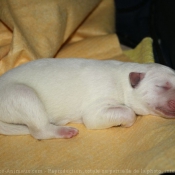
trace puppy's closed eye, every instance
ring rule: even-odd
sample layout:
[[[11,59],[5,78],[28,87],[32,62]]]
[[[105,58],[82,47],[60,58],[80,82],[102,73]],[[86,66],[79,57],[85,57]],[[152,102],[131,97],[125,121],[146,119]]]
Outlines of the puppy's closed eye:
[[[172,88],[172,86],[169,82],[165,82],[167,83],[161,85],[157,85],[155,86],[163,90],[168,90]]]

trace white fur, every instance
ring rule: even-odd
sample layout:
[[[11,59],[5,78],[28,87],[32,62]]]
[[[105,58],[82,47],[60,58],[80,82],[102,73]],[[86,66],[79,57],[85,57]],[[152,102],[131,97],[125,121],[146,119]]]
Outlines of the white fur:
[[[52,58],[33,61],[18,67],[6,73],[0,77],[0,134],[13,135],[29,134],[38,139],[63,138],[71,138],[77,134],[78,130],[70,127],[62,126],[70,122],[83,122],[88,129],[102,129],[120,125],[128,127],[132,125],[136,119],[136,114],[141,115],[153,114],[154,115],[163,115],[164,117],[171,118],[175,116],[175,106],[172,101],[175,101],[175,73],[170,68],[157,64],[148,64],[126,63],[112,60],[104,61],[80,59],[50,59]],[[132,87],[130,82],[129,75],[132,72],[139,72],[144,74],[144,78],[140,81],[136,87]],[[162,88],[165,84],[169,84],[170,88]],[[167,116],[165,109],[169,112]]]

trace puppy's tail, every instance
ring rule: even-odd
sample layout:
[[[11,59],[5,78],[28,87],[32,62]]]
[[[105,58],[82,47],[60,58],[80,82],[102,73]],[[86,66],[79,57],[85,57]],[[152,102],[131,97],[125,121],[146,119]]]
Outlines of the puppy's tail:
[[[30,134],[29,131],[28,127],[24,125],[20,125],[12,124],[5,123],[1,121],[0,122],[0,134],[7,135],[23,135]]]

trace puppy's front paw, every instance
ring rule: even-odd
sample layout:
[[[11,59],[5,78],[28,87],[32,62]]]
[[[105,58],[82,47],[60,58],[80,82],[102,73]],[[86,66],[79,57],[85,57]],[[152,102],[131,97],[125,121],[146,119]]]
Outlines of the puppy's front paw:
[[[134,124],[136,120],[136,116],[133,110],[129,108],[126,108],[128,109],[124,111],[124,117],[123,115],[121,126],[125,127],[129,127],[133,125]]]
[[[61,138],[59,137],[64,138],[71,138],[77,135],[79,132],[76,128],[70,127],[63,127],[65,126],[61,127],[58,131],[58,137]]]

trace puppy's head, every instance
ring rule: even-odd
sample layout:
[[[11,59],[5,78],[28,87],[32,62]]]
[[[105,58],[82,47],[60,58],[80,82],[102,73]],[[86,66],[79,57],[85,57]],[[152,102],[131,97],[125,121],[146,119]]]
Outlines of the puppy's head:
[[[131,107],[137,114],[141,115],[145,115],[149,114],[158,115],[167,118],[175,118],[175,73],[170,68],[160,65],[156,64],[154,68],[154,66],[149,69],[145,72],[130,72],[129,77],[130,85],[132,89],[132,95],[134,102],[131,103]]]

